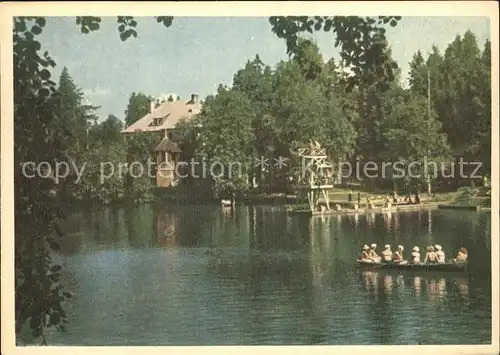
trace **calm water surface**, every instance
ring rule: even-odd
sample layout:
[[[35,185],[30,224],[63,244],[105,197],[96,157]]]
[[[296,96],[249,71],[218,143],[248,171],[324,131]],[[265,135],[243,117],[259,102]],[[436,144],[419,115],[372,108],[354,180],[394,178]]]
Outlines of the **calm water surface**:
[[[281,207],[240,206],[233,213],[214,206],[186,206],[161,209],[144,206],[135,208],[112,208],[77,212],[71,215],[66,226],[68,234],[58,259],[64,266],[64,283],[76,296],[66,308],[70,321],[67,334],[55,333],[49,335],[49,343],[55,345],[176,345],[331,344],[487,344],[491,341],[490,214],[426,210],[412,212],[320,217],[288,217]],[[407,251],[416,244],[422,249],[431,243],[443,245],[448,257],[463,245],[469,249],[471,274],[372,272],[357,270],[354,261],[362,244],[372,242],[379,244],[404,245]]]

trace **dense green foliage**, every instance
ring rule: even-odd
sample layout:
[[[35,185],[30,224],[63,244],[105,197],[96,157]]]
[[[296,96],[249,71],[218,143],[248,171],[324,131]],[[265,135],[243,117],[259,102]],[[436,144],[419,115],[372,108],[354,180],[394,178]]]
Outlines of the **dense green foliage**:
[[[201,114],[193,121],[181,123],[185,133],[184,156],[217,161],[242,171],[225,170],[215,181],[218,192],[245,192],[254,182],[265,191],[284,191],[291,163],[298,163],[294,151],[314,139],[325,146],[333,163],[359,158],[363,161],[420,161],[425,157],[438,161],[462,156],[483,161],[485,174],[489,174],[491,146],[490,43],[481,52],[472,33],[467,33],[450,44],[443,55],[435,48],[426,60],[418,51],[411,64],[410,86],[407,90],[400,85],[400,73],[385,39],[385,25],[395,26],[400,18],[324,17],[274,17],[270,19],[273,33],[286,40],[290,58],[273,68],[256,57],[235,74],[231,87],[219,87],[217,93],[206,98]],[[145,175],[134,179],[125,164],[122,171],[99,183],[101,163],[107,163],[117,170],[122,163],[147,162],[160,138],[149,135],[136,135],[125,140],[121,134],[122,122],[112,114],[103,122],[97,123],[94,106],[86,105],[82,92],[64,69],[58,83],[51,80],[50,68],[56,65],[36,39],[45,24],[45,18],[16,18],[14,25],[14,86],[16,258],[16,329],[19,333],[26,324],[35,338],[43,337],[45,327],[55,326],[64,331],[65,315],[61,304],[70,296],[58,283],[60,267],[52,265],[49,248],[57,249],[58,221],[62,216],[61,203],[76,200],[95,203],[109,203],[121,201],[150,202],[154,178]],[[50,162],[52,168],[58,162],[68,162],[80,167],[86,162],[85,173],[81,179],[73,173],[62,181],[39,177],[29,178],[22,174],[22,162]],[[336,46],[340,47],[342,62],[325,61],[314,42],[301,38],[301,33],[322,30],[333,33]],[[147,113],[149,98],[145,93],[132,93],[124,117],[125,125],[130,125]],[[118,17],[119,36],[123,41],[137,36],[134,17]],[[77,17],[76,21],[84,34],[99,29],[100,17]],[[431,107],[427,105],[427,72],[431,75]],[[157,22],[169,27],[173,19],[169,17],[156,17]],[[254,165],[260,156],[268,159],[269,168]],[[286,166],[272,167],[278,157],[284,157]],[[401,182],[390,176],[387,181],[403,188]],[[426,178],[422,176],[411,183],[418,187]]]
[[[419,96],[427,93],[427,77],[429,71],[431,100],[433,109],[437,112],[437,119],[441,122],[451,147],[453,156],[457,159],[461,158],[469,162],[482,162],[483,166],[480,172],[484,175],[490,175],[491,138],[491,43],[487,41],[482,52],[478,46],[476,38],[472,32],[468,31],[462,36],[458,35],[452,43],[448,46],[442,55],[435,46],[426,61],[420,52],[416,53],[411,64],[411,91]]]
[[[46,52],[40,56],[41,45],[33,38],[40,33],[45,24],[45,18],[15,19],[14,26],[14,125],[15,147],[14,155],[15,207],[15,258],[16,332],[19,333],[27,323],[35,338],[41,337],[45,344],[43,328],[54,326],[64,331],[66,317],[61,305],[70,295],[64,292],[58,282],[60,266],[52,265],[48,247],[57,248],[57,241],[54,237],[57,231],[55,224],[63,213],[57,206],[53,191],[56,185],[54,179],[28,178],[22,173],[21,163],[28,162],[67,160],[68,142],[68,135],[58,124],[59,118],[59,107],[53,95],[57,91],[55,82],[51,81],[49,68],[56,65]]]
[[[137,171],[131,170],[127,167],[134,162],[139,162],[146,168],[149,159],[155,161],[153,153],[155,147],[160,141],[160,137],[147,134],[135,134],[125,139],[120,132],[123,127],[122,121],[113,115],[109,115],[107,119],[102,122],[98,123],[94,111],[97,107],[85,105],[82,91],[73,81],[67,69],[64,67],[55,96],[60,109],[59,124],[66,132],[65,137],[70,159],[83,174],[78,175],[76,169],[71,169],[71,176],[64,180],[65,189],[58,192],[59,197],[69,202],[76,200],[82,202],[108,204],[116,202],[124,202],[143,203],[152,201],[151,189],[153,185],[154,169],[151,165],[151,171],[143,174],[135,167]],[[132,124],[147,113],[150,97],[142,93],[136,94],[132,92],[125,114],[125,121]]]
[[[149,97],[143,93],[138,93],[137,95],[134,91],[131,95],[129,99],[129,103],[125,112],[125,125],[129,126],[148,113],[148,110],[150,97]]]

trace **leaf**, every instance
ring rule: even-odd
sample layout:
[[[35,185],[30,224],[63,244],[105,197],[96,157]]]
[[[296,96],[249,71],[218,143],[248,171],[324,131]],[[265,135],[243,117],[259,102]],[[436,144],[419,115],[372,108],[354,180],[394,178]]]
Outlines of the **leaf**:
[[[393,20],[390,21],[390,26],[395,27],[397,26],[397,21],[393,19]]]
[[[46,69],[42,69],[40,72],[40,77],[44,80],[48,80],[51,76],[50,72]]]
[[[44,17],[37,17],[36,22],[37,25],[41,27],[44,27],[46,23],[46,21]]]
[[[99,23],[95,22],[93,22],[89,24],[89,27],[90,31],[94,31],[99,30],[100,26]]]
[[[324,26],[323,28],[325,32],[329,32],[332,29],[333,25],[333,21],[331,19],[327,19],[325,22]]]
[[[36,25],[32,27],[30,31],[31,31],[32,34],[37,35],[41,34],[42,32],[42,28],[38,26],[36,26]]]
[[[24,21],[16,21],[16,22],[14,26],[14,31],[19,32],[23,32],[27,30],[26,25]]]

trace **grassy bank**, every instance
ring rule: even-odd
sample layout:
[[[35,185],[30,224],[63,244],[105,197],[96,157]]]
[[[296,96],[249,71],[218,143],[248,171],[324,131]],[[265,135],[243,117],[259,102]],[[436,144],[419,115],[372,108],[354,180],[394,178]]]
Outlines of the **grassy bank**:
[[[475,188],[475,189],[467,187],[468,188],[462,188],[457,191],[454,199],[453,200],[439,206],[443,208],[466,209],[484,209],[491,208],[491,189],[487,187]]]

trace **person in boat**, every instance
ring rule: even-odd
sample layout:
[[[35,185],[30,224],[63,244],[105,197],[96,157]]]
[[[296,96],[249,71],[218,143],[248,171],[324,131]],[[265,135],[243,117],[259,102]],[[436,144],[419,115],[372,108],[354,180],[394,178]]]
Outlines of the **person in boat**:
[[[436,251],[437,261],[438,263],[443,264],[445,263],[445,254],[443,250],[442,251],[442,246],[438,245],[435,246]]]
[[[398,246],[392,257],[392,261],[395,263],[402,264],[406,263],[406,259],[405,261],[404,258],[403,254],[404,248],[402,245],[398,245]]]
[[[416,245],[412,250],[411,255],[410,262],[414,264],[416,264],[420,263],[420,256],[419,249]]]
[[[391,245],[385,245],[385,249],[382,252],[382,257],[384,262],[391,262],[392,260],[392,252],[390,246]]]
[[[371,247],[369,251],[370,260],[372,260],[374,262],[380,262],[381,258],[376,252],[376,247],[378,246],[374,243],[370,245],[372,246]]]
[[[424,261],[426,263],[430,264],[434,264],[438,262],[437,260],[437,256],[435,252],[434,246],[428,246],[427,249],[426,255]]]
[[[369,253],[369,247],[366,245],[364,245],[362,249],[361,255],[360,258],[361,261],[371,261],[371,259]]]
[[[458,252],[456,257],[453,260],[454,263],[465,263],[467,260],[468,254],[467,249],[462,247]]]

